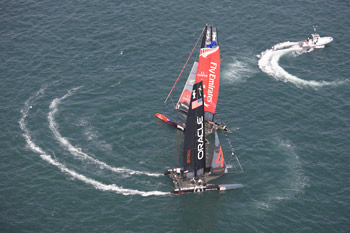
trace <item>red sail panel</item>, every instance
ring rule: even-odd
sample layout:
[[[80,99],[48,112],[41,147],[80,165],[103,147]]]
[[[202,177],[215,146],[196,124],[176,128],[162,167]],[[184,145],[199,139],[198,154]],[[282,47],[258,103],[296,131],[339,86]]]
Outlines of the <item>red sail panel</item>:
[[[204,95],[205,101],[205,109],[204,107],[205,112],[209,112],[215,114],[218,97],[219,90],[220,72],[220,53],[219,46],[213,48],[202,48],[200,52],[196,77],[196,83],[203,80]]]

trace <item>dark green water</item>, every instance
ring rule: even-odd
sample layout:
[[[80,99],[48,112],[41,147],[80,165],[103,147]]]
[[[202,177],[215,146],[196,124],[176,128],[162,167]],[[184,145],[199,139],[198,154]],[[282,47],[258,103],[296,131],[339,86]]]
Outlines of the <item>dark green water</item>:
[[[212,1],[197,2],[193,1],[3,1],[0,6],[0,49],[1,101],[0,228],[1,232],[341,232],[347,232],[350,225],[349,153],[350,149],[350,65],[349,58],[350,4],[345,1],[298,1],[279,3],[275,1],[248,2]],[[162,104],[206,22],[218,27],[221,55],[221,81],[217,116],[233,130],[229,136],[244,168],[244,173],[227,175],[219,179],[217,183],[242,183],[245,188],[222,193],[212,192],[195,195],[170,195],[173,186],[170,180],[160,174],[167,168],[179,166],[178,161],[183,135],[156,119],[154,113],[159,112],[176,119],[176,114],[169,105]],[[332,36],[335,40],[323,49],[306,52],[299,51],[293,44],[310,36],[312,26],[317,24],[320,36]],[[175,100],[179,96],[190,68],[189,65],[171,96]],[[232,162],[228,145],[221,133],[226,160]]]

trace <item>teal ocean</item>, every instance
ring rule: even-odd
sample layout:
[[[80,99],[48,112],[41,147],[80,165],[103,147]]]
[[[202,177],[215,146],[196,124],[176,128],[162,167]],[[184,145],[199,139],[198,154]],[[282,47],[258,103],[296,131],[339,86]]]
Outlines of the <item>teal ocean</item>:
[[[0,139],[0,232],[348,232],[350,225],[350,45],[350,2],[337,0],[283,1],[120,1],[116,0],[68,1],[37,0],[17,1],[4,0],[0,5],[0,122],[1,126]],[[224,175],[217,183],[243,183],[244,188],[221,193],[216,192],[180,195],[168,194],[174,189],[171,180],[161,174],[168,168],[179,166],[179,155],[182,151],[183,134],[155,118],[154,113],[159,112],[176,120],[180,120],[169,102],[164,104],[165,99],[188,57],[203,28],[208,23],[218,28],[221,56],[221,84],[216,117],[231,128],[230,139],[244,169],[244,173]],[[298,49],[297,43],[311,36],[315,24],[320,36],[331,36],[335,40],[324,48],[306,52]],[[176,101],[181,92],[191,67],[189,64],[172,94],[172,99]],[[224,135],[220,132],[224,155],[228,162],[234,161]],[[198,47],[189,63],[198,55]]]

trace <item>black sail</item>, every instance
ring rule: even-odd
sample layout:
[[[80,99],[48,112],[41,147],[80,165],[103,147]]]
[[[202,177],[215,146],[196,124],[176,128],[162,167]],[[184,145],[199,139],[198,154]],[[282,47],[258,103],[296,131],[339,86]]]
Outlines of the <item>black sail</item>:
[[[202,80],[201,82],[194,84],[192,89],[191,98],[186,124],[185,138],[184,143],[183,160],[183,164],[184,174],[186,178],[191,178],[199,176],[204,174],[205,164],[205,133],[204,126],[205,128],[204,115],[204,108],[203,87]]]

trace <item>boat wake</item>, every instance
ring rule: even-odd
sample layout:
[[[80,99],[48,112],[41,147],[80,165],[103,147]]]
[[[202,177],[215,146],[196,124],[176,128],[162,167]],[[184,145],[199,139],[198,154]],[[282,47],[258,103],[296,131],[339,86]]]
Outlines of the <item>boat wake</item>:
[[[279,172],[279,174],[284,173],[283,175],[278,175],[278,177],[273,178],[273,183],[267,193],[267,200],[257,202],[257,207],[261,209],[272,209],[277,203],[295,198],[298,194],[303,193],[304,188],[308,186],[309,180],[307,176],[304,173],[300,159],[298,155],[295,151],[294,145],[288,140],[277,139],[276,144],[276,149],[280,151],[279,155],[282,155],[269,170],[275,170]]]
[[[88,155],[79,148],[74,147],[67,139],[62,136],[58,130],[57,122],[56,124],[55,119],[55,114],[57,113],[59,104],[65,99],[73,94],[77,90],[82,87],[77,87],[69,90],[67,94],[60,98],[57,98],[52,101],[50,105],[50,111],[48,115],[49,126],[55,137],[66,149],[70,151],[72,155],[79,159],[87,160],[97,165],[101,168],[109,170],[116,173],[122,173],[132,175],[144,175],[156,177],[159,176],[163,176],[163,174],[157,173],[153,173],[133,170],[125,168],[119,168],[113,167]]]
[[[284,187],[285,185],[284,189],[281,189],[281,193],[275,197],[277,200],[281,200],[290,199],[296,195],[303,192],[304,187],[308,186],[308,177],[304,173],[300,159],[298,155],[295,151],[295,146],[288,140],[284,140],[278,139],[277,145],[281,151],[284,155],[285,159],[284,163],[285,171],[288,171],[288,175],[284,176],[287,178],[283,181]]]
[[[23,108],[21,111],[22,116],[19,122],[20,127],[23,132],[23,137],[24,137],[28,147],[34,152],[40,155],[41,159],[58,168],[62,172],[66,174],[87,184],[91,185],[95,188],[99,190],[106,191],[111,191],[119,194],[126,195],[135,195],[148,196],[157,195],[157,196],[170,194],[168,192],[156,191],[143,191],[131,189],[120,187],[115,184],[105,184],[93,179],[87,177],[73,170],[68,168],[62,163],[55,159],[41,148],[33,142],[31,137],[30,132],[26,125],[26,119],[30,110],[32,107],[32,102],[37,98],[44,93],[46,88],[44,87],[26,101]],[[54,114],[53,110],[51,114],[52,121],[49,127],[53,129],[59,134],[53,120]],[[119,169],[115,168],[118,172],[130,172],[133,174],[138,174],[138,172],[127,169],[117,170]],[[72,94],[76,90],[80,88],[74,88],[65,95],[65,99]],[[106,164],[105,164],[105,168],[113,168]],[[72,146],[73,147],[69,149],[80,151]],[[77,152],[82,158],[84,155]],[[99,162],[103,165],[105,163]],[[141,174],[145,174],[142,171]]]
[[[257,56],[259,59],[258,64],[260,69],[264,72],[277,80],[285,82],[289,82],[300,88],[307,86],[310,87],[317,88],[325,86],[334,85],[338,85],[344,82],[339,81],[329,82],[325,81],[305,80],[291,74],[284,70],[279,64],[280,58],[286,55],[291,54],[296,56],[300,55],[304,53],[313,51],[313,49],[307,50],[300,47],[298,42],[291,42],[287,41],[289,42],[285,42],[277,44],[270,49],[268,49],[262,52]]]

